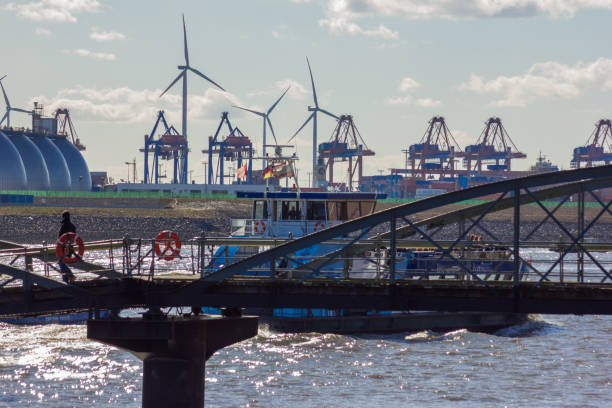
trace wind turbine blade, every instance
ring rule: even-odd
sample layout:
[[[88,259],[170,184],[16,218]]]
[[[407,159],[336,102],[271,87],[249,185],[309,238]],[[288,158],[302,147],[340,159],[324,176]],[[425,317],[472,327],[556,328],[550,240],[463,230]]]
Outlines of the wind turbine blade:
[[[283,98],[290,88],[289,86],[278,99],[269,109],[267,112],[268,116],[269,115],[281,100]]]
[[[6,119],[8,115],[8,110],[4,115],[0,121],[0,125],[2,125],[2,124]]]
[[[24,113],[31,114],[32,112],[30,111],[18,108],[15,108],[11,107],[10,110]]]
[[[297,135],[308,123],[313,117],[314,115],[314,111],[313,114],[310,115],[302,125],[294,134],[288,141],[287,143],[291,142]]]
[[[186,68],[190,70],[193,72],[203,78],[217,87],[223,91],[225,91],[225,89],[223,88],[211,79],[196,69],[193,68],[189,66]]]
[[[271,131],[274,138],[275,144],[278,145],[278,144],[273,127],[271,122],[268,116],[266,114],[265,119],[269,126]]]
[[[184,13],[182,17],[183,19],[184,37],[184,50],[185,56],[186,66],[189,66],[189,60],[187,42],[186,27]]]
[[[0,81],[0,86],[2,90],[4,97],[7,109],[11,108],[10,107],[10,103],[9,101],[6,93],[2,83]]]
[[[0,82],[1,81],[8,75],[6,74],[0,78]]]
[[[184,74],[185,76],[185,70],[183,69],[182,71],[174,80],[160,95],[160,97],[162,97]]]
[[[313,93],[314,100],[315,106],[316,107],[318,108],[318,103],[315,86],[313,77],[310,64],[308,59],[307,57],[307,62],[309,70],[311,81]]]
[[[339,120],[339,117],[333,114],[326,110],[320,108],[317,110],[327,115],[336,119],[337,120]]]
[[[233,107],[246,111],[250,112],[259,116],[263,117],[267,116],[264,113],[253,110],[246,108],[233,105],[232,105]]]

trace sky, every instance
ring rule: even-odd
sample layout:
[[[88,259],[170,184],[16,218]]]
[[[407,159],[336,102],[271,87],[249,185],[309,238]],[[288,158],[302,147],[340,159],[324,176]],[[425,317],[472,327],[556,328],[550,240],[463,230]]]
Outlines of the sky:
[[[30,109],[34,101],[43,103],[48,114],[61,107],[69,108],[80,139],[87,148],[84,154],[91,171],[106,171],[118,181],[128,177],[127,161],[136,160],[139,180],[143,175],[143,139],[152,129],[158,110],[164,109],[171,125],[181,129],[181,83],[160,98],[160,94],[179,73],[177,66],[184,63],[182,13],[186,21],[190,64],[227,90],[223,92],[193,74],[189,78],[188,138],[190,145],[190,178],[201,184],[204,179],[203,150],[216,129],[223,111],[229,112],[230,121],[250,137],[261,155],[262,133],[261,118],[231,106],[237,105],[256,110],[267,110],[289,85],[290,90],[270,116],[279,143],[286,144],[310,113],[306,110],[313,100],[306,58],[310,60],[320,106],[335,114],[351,114],[364,142],[377,156],[364,158],[365,174],[388,173],[388,168],[404,168],[402,149],[420,141],[432,116],[443,116],[461,148],[476,142],[490,116],[500,117],[515,145],[529,157],[513,162],[513,169],[527,169],[541,152],[562,168],[568,168],[573,148],[585,144],[599,119],[612,117],[612,50],[608,44],[612,35],[612,0],[203,0],[123,0],[0,0],[0,26],[2,36],[0,73],[12,106]],[[312,165],[312,128],[310,124],[295,137],[300,181],[304,186]],[[319,115],[318,142],[329,140],[336,122]],[[11,125],[30,127],[30,118],[13,112]],[[340,164],[334,172],[339,181],[346,179],[346,169]]]

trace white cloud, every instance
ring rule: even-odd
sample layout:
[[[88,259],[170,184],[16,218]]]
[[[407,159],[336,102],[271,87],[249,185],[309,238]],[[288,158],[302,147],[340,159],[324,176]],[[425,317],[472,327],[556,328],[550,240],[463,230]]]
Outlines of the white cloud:
[[[552,61],[534,64],[523,75],[509,76],[500,76],[491,80],[487,80],[480,76],[472,74],[470,80],[460,85],[459,89],[473,92],[479,94],[486,94],[501,95],[501,99],[496,100],[493,104],[499,106],[516,106],[523,107],[537,99],[544,98],[556,98],[569,99],[577,97],[585,89],[589,87],[599,87],[606,90],[612,90],[612,59],[600,58],[590,63],[580,62],[572,66]]]
[[[414,100],[414,98],[410,95],[405,95],[407,96],[392,97],[388,97],[385,102],[390,105],[406,105],[411,104]]]
[[[85,49],[77,49],[75,50],[64,50],[65,53],[79,56],[86,57],[94,59],[108,61],[112,61],[116,60],[116,55],[109,53],[105,53],[93,52],[89,50]]]
[[[441,102],[439,100],[435,100],[431,98],[416,98],[410,93],[421,86],[419,82],[409,77],[404,77],[400,82],[398,89],[399,92],[405,93],[406,95],[389,97],[384,102],[389,105],[413,105],[428,108],[441,106]]]
[[[407,92],[417,88],[420,86],[420,83],[413,79],[409,77],[404,77],[400,82],[400,84],[398,90],[402,92]]]
[[[279,90],[283,90],[283,91],[289,87],[290,89],[286,95],[296,100],[303,100],[306,96],[312,93],[307,89],[299,82],[293,79],[283,79],[285,80],[280,80],[275,83],[275,87]]]
[[[39,1],[32,1],[25,3],[8,3],[6,9],[14,12],[20,17],[28,20],[39,21],[72,22],[77,22],[76,14],[83,13],[89,13],[96,12],[100,6],[99,0],[41,0]]]
[[[380,23],[373,28],[363,28],[359,20],[378,18],[400,17],[410,19],[441,19],[490,18],[526,18],[538,16],[546,16],[554,18],[572,17],[581,10],[612,10],[612,0],[463,0],[459,1],[445,0],[326,0],[325,18],[319,20],[319,24],[335,34],[347,34],[381,38],[387,40],[395,40],[399,39],[399,33]],[[293,3],[308,3],[310,0],[292,0]]]
[[[435,100],[431,98],[420,98],[415,101],[415,105],[417,106],[430,108],[433,107],[437,107],[441,106],[441,102],[439,100]]]
[[[389,40],[394,40],[399,38],[399,33],[392,30],[381,24],[376,29],[365,29],[345,17],[339,16],[331,16],[327,18],[319,21],[320,25],[328,28],[330,32],[337,34],[363,35],[369,37],[377,37]]]
[[[296,100],[303,100],[305,96],[309,95],[312,93],[296,80],[289,78],[281,80],[275,82],[273,87],[262,90],[254,90],[247,93],[248,97],[264,96],[269,96],[277,99],[288,87],[290,88],[285,97],[289,97]]]
[[[68,108],[84,120],[135,123],[142,122],[146,123],[153,122],[157,112],[161,109],[166,110],[168,120],[179,129],[180,125],[182,98],[179,94],[169,93],[160,98],[161,89],[152,89],[136,90],[126,87],[100,89],[80,87],[60,90],[57,95],[53,97],[39,96],[32,98],[30,102],[37,101],[44,104],[50,112],[62,107]],[[221,112],[226,111],[234,104],[240,104],[239,100],[231,94],[210,88],[200,95],[190,95],[188,102],[188,115],[191,120],[208,119],[218,120]]]
[[[41,36],[49,36],[51,35],[51,31],[48,30],[43,28],[36,28],[35,33],[36,35]]]
[[[96,28],[92,28],[92,30],[89,37],[95,41],[100,42],[110,41],[117,40],[122,40],[126,38],[124,34],[114,31],[100,31]]]
[[[329,13],[349,19],[378,16],[396,16],[414,19],[423,18],[454,18],[529,17],[544,15],[554,17],[570,17],[579,11],[585,9],[612,9],[612,0],[464,0],[460,1],[438,0],[328,0],[327,8]]]
[[[454,129],[452,131],[452,136],[459,146],[466,146],[475,143],[475,139],[473,137],[469,136],[467,132],[462,130]]]

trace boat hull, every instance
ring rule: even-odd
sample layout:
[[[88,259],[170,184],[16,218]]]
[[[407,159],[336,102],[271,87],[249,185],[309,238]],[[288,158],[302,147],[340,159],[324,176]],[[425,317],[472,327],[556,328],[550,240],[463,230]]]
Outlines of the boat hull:
[[[65,313],[42,314],[38,315],[22,316],[0,319],[0,322],[19,325],[31,325],[54,324],[84,324],[89,318],[89,313],[86,309],[85,311],[80,311]],[[110,315],[110,311],[102,310],[100,313],[100,317],[107,317]]]
[[[268,326],[270,330],[286,333],[299,333],[310,332],[344,334],[416,332],[426,330],[438,331],[442,332],[463,329],[480,332],[492,332],[507,327],[524,323],[527,319],[527,314],[511,313],[469,312],[397,312],[390,314],[382,314],[362,316],[346,316],[299,318],[264,316],[260,316],[260,322]]]

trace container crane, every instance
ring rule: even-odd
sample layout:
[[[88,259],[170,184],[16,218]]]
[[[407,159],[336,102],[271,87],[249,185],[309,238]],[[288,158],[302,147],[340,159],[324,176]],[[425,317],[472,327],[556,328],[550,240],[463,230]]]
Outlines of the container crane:
[[[252,143],[248,137],[244,135],[238,127],[233,127],[229,121],[228,112],[222,112],[221,119],[214,136],[209,136],[209,146],[207,150],[202,150],[202,153],[208,154],[208,184],[224,184],[224,179],[229,176],[224,175],[224,161],[237,161],[237,169],[243,166],[243,162],[248,160],[246,179],[245,184],[252,184],[252,168],[253,150]],[[220,136],[224,124],[228,131],[225,137]],[[216,166],[213,165],[215,158],[216,155]],[[216,167],[216,174],[213,172]]]
[[[483,172],[483,164],[486,166],[484,170],[487,172],[504,173],[511,171],[511,163],[512,159],[527,158],[526,154],[519,151],[504,127],[500,118],[496,117],[491,117],[485,123],[485,127],[475,144],[466,146],[463,162],[470,174]]]
[[[357,187],[362,184],[363,170],[363,156],[374,156],[375,152],[368,148],[355,125],[351,115],[341,115],[329,141],[318,145],[319,157],[323,159],[325,168],[329,173],[329,185],[334,186],[334,164],[339,161],[343,162],[348,161],[348,189],[352,191],[354,184],[355,173],[357,173]]]
[[[464,157],[464,153],[457,143],[445,122],[444,118],[440,116],[436,116],[430,120],[426,131],[419,143],[409,146],[408,153],[408,158],[410,165],[410,172],[413,178],[418,176],[423,180],[433,179],[435,174],[442,178],[447,178],[454,179],[456,174],[455,164],[456,158]]]
[[[605,164],[606,165],[612,161],[612,124],[610,119],[602,119],[595,124],[595,128],[584,146],[576,147],[573,151],[573,156],[570,164],[572,168],[591,167]]]
[[[139,150],[144,153],[144,184],[158,184],[160,176],[159,173],[159,160],[173,160],[173,183],[176,184],[181,180],[187,180],[186,173],[186,168],[181,164],[185,161],[183,155],[188,149],[187,142],[184,136],[180,135],[174,126],[169,126],[165,118],[163,110],[158,111],[157,119],[150,134],[144,136],[144,147]],[[153,152],[152,171],[149,165],[149,153]],[[163,133],[156,138],[161,123],[163,126]]]

